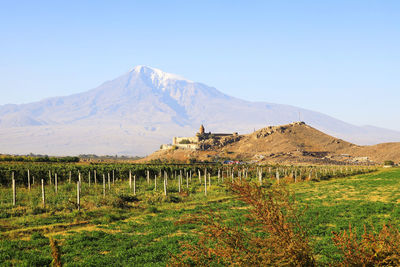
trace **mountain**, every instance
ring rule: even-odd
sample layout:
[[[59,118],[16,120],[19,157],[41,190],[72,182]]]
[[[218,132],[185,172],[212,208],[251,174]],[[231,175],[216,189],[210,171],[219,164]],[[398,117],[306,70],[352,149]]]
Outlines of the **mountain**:
[[[98,87],[86,92],[69,96],[52,98],[28,104],[0,106],[0,152],[18,154],[35,153],[55,155],[97,154],[144,155],[156,150],[163,143],[169,143],[173,136],[193,135],[202,122],[210,132],[234,132],[247,133],[267,125],[277,125],[298,121],[299,112],[303,121],[316,128],[337,137],[359,144],[372,144],[391,141],[400,141],[400,132],[373,127],[358,127],[317,112],[286,105],[261,102],[251,102],[232,97],[204,84],[191,81],[174,74],[170,74],[154,68],[143,66],[137,66],[120,77],[104,83]]]

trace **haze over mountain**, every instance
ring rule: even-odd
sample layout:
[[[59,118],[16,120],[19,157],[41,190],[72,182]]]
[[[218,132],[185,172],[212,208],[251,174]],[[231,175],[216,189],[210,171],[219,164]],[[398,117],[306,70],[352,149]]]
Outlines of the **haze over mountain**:
[[[151,67],[137,66],[127,73],[92,90],[82,93],[69,96],[52,98],[28,104],[0,106],[0,153],[24,154],[32,152],[41,154],[58,155],[96,154],[143,155],[153,152],[163,143],[169,143],[173,136],[193,136],[202,122],[206,127],[206,131],[248,133],[268,125],[278,125],[298,121],[299,117],[308,124],[333,136],[361,145],[395,141],[400,141],[400,132],[369,126],[355,126],[317,112],[286,105],[261,102],[251,102],[232,97],[204,84],[190,81],[177,75],[167,73]]]

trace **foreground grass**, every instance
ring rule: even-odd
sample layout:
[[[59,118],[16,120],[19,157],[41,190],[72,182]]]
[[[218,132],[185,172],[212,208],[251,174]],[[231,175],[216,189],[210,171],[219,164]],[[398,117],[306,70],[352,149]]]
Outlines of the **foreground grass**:
[[[304,218],[304,223],[309,226],[311,236],[313,236],[313,246],[317,255],[319,256],[319,261],[328,263],[340,259],[340,257],[332,242],[332,231],[339,232],[348,229],[350,225],[355,228],[360,235],[364,232],[364,224],[367,229],[373,229],[380,230],[384,224],[390,222],[396,226],[400,225],[400,169],[391,169],[369,174],[327,181],[299,183],[291,186],[296,193],[297,201],[307,207]]]
[[[9,189],[0,189],[4,200],[0,205],[0,265],[5,266],[42,266],[51,264],[51,255],[48,237],[50,236],[58,240],[61,247],[62,260],[65,266],[165,266],[171,254],[176,254],[179,250],[179,241],[196,242],[196,237],[191,234],[196,225],[175,225],[174,222],[185,215],[202,212],[210,208],[219,211],[233,222],[243,222],[246,208],[229,194],[222,185],[213,185],[206,198],[200,185],[191,185],[188,195],[175,192],[167,199],[154,194],[152,189],[144,187],[137,197],[142,201],[131,203],[120,209],[114,202],[122,194],[130,194],[126,190],[126,183],[116,186],[112,194],[108,193],[107,201],[94,192],[101,189],[91,190],[83,188],[82,211],[77,211],[71,203],[74,199],[66,193],[73,188],[69,185],[62,185],[58,194],[65,193],[63,201],[54,199],[49,190],[49,209],[40,211],[39,205],[31,196],[36,192],[21,194],[21,207],[12,208],[9,203]],[[391,222],[397,225],[400,223],[400,209],[398,205],[400,201],[400,169],[391,169],[370,174],[318,182],[305,182],[290,185],[296,193],[297,201],[306,208],[303,222],[309,227],[314,249],[321,264],[341,259],[332,242],[332,231],[338,232],[348,228],[349,224],[361,231],[364,225],[380,229],[384,223]]]

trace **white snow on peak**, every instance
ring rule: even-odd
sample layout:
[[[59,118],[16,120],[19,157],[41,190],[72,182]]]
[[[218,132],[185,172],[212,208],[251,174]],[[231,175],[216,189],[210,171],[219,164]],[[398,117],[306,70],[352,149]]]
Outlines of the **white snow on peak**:
[[[133,68],[130,72],[143,73],[150,76],[151,79],[153,83],[158,85],[159,86],[163,87],[167,86],[170,82],[177,81],[185,81],[189,83],[193,83],[193,81],[184,78],[180,76],[175,74],[167,73],[159,69],[147,66],[142,65],[138,65]]]

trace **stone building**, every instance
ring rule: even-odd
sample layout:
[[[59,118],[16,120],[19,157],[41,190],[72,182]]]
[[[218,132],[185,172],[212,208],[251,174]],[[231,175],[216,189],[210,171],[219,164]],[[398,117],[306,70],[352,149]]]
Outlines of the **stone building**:
[[[203,125],[201,125],[199,129],[199,131],[195,136],[189,137],[173,137],[172,144],[165,144],[161,146],[161,149],[167,149],[176,148],[187,149],[196,150],[200,149],[204,147],[202,144],[208,140],[217,140],[224,137],[235,136],[239,135],[236,133],[231,134],[225,133],[206,133]]]

